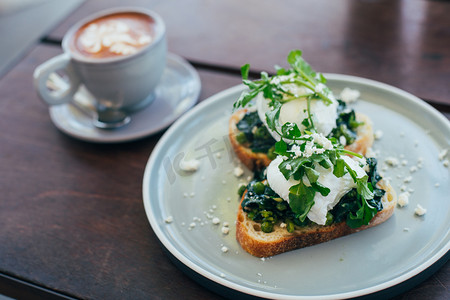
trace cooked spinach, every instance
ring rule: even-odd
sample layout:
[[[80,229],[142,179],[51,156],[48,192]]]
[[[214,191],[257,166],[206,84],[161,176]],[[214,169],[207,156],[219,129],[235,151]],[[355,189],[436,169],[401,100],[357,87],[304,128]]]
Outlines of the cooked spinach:
[[[345,221],[350,227],[355,228],[368,224],[375,214],[383,209],[381,198],[385,195],[385,191],[376,187],[376,185],[381,178],[381,177],[377,172],[377,160],[374,158],[368,158],[367,163],[369,167],[368,180],[373,191],[373,198],[364,201],[358,193],[357,189],[353,189],[345,195],[333,209],[331,212],[333,215],[336,222],[340,222]]]
[[[271,148],[274,147],[275,141],[266,128],[263,124],[259,117],[257,112],[247,112],[241,120],[237,123],[237,127],[239,131],[245,135],[245,139],[241,137],[237,139],[239,143],[249,143],[249,148],[254,152],[268,153]]]
[[[286,229],[289,233],[294,231],[294,224],[301,227],[309,223],[306,221],[302,222],[297,214],[294,213],[290,207],[288,202],[285,201],[280,197],[267,185],[263,183],[263,181],[254,180],[247,185],[247,192],[245,195],[241,205],[244,211],[250,219],[261,224],[261,230],[267,233],[272,232],[275,224],[282,222],[286,224]]]
[[[334,137],[339,140],[342,135],[346,140],[346,144],[352,144],[356,140],[357,136],[357,130],[358,126],[362,125],[362,123],[356,121],[356,117],[354,109],[348,109],[346,103],[338,99],[338,106],[337,111],[338,117],[336,120],[336,126],[329,135],[328,137]]]

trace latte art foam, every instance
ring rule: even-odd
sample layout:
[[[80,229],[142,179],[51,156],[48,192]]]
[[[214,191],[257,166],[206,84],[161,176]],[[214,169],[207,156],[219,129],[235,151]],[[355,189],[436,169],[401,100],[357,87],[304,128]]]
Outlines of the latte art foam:
[[[152,32],[152,20],[138,14],[122,14],[118,15],[114,15],[98,19],[91,22],[80,28],[75,38],[75,47],[79,53],[85,56],[99,58],[115,56],[124,56],[133,54],[137,52],[143,47],[151,43],[153,39]]]

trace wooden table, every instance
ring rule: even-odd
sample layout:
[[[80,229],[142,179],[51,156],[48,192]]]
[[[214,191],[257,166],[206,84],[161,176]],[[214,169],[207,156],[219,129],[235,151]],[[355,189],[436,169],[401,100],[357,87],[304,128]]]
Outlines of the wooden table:
[[[142,177],[147,160],[162,133],[124,144],[93,144],[70,138],[56,129],[49,118],[48,109],[39,99],[31,83],[32,74],[37,65],[62,52],[58,43],[69,27],[79,19],[104,8],[122,5],[120,1],[98,1],[86,2],[55,28],[0,80],[0,192],[0,293],[19,299],[81,298],[86,299],[222,299],[221,295],[209,291],[184,274],[170,261],[148,223],[142,203]],[[167,23],[169,51],[184,57],[196,67],[202,82],[201,101],[218,92],[241,82],[239,71],[241,64],[250,63],[253,71],[272,70],[275,64],[283,65],[290,49],[302,49],[307,60],[320,72],[349,74],[385,82],[412,93],[433,105],[449,118],[450,104],[450,3],[438,1],[328,1],[324,0],[286,1],[276,5],[269,0],[229,1],[190,0],[186,1],[157,1],[131,0],[126,4],[157,10]],[[391,295],[398,299],[449,299],[450,265],[444,260],[440,269],[425,281],[399,295]]]

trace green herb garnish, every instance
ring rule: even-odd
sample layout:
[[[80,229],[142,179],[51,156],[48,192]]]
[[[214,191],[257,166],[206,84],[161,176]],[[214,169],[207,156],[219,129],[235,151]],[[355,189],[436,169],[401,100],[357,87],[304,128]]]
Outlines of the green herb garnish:
[[[241,72],[244,84],[247,85],[249,90],[242,93],[240,97],[234,104],[234,109],[247,106],[260,92],[270,103],[271,111],[266,113],[266,119],[268,128],[276,132],[282,137],[287,138],[292,137],[294,133],[279,130],[280,125],[278,120],[282,104],[298,98],[305,97],[307,101],[307,108],[308,118],[301,123],[310,131],[315,131],[314,124],[310,107],[311,101],[323,101],[328,105],[333,102],[329,88],[325,86],[326,80],[322,74],[315,72],[307,62],[302,57],[302,52],[299,50],[294,50],[289,53],[287,60],[291,67],[290,69],[277,68],[277,72],[275,76],[270,77],[266,72],[261,72],[261,79],[253,81],[248,79],[250,65],[246,64],[241,68]],[[302,95],[295,95],[286,88],[286,84],[306,87],[309,91]],[[284,124],[299,132],[297,124]]]

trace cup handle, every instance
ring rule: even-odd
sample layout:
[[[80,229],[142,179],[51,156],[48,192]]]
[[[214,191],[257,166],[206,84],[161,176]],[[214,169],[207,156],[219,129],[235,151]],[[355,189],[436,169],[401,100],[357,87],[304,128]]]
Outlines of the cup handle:
[[[74,71],[70,56],[67,54],[62,54],[43,63],[36,68],[33,75],[34,85],[40,97],[49,105],[54,105],[66,103],[73,99],[74,94],[76,93],[80,84],[80,80]],[[64,70],[66,73],[69,80],[68,87],[53,91],[50,91],[47,86],[47,82],[51,75],[51,74],[59,70]]]

